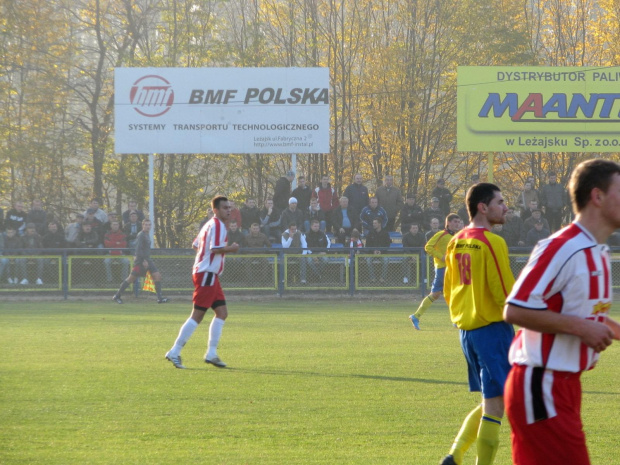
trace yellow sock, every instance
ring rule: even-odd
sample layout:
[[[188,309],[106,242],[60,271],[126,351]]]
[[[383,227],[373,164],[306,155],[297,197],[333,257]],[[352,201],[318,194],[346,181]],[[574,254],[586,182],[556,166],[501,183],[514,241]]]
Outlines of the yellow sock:
[[[476,443],[477,449],[477,465],[490,465],[493,463],[499,444],[499,435],[501,423],[501,418],[496,417],[488,414],[484,414],[480,422],[480,426]]]
[[[432,304],[435,300],[429,295],[428,294],[423,300],[414,314],[419,319]]]
[[[479,405],[470,412],[464,421],[460,430],[455,439],[450,452],[453,456],[456,463],[459,464],[463,463],[464,454],[474,442],[478,436],[478,432],[482,415],[482,406]]]

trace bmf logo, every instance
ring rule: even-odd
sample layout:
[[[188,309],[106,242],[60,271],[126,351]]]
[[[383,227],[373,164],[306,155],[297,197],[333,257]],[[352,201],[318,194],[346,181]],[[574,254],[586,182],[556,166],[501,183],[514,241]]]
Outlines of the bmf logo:
[[[171,85],[167,80],[160,76],[154,75],[147,75],[137,80],[133,85],[130,92],[130,101],[136,111],[140,114],[147,117],[157,117],[162,115],[169,111],[174,101],[174,92]]]

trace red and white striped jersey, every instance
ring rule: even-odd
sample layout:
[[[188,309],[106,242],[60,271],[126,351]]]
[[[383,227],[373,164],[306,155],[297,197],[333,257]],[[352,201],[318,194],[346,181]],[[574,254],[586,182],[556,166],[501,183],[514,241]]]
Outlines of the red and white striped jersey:
[[[193,242],[193,247],[197,248],[197,252],[193,269],[193,274],[204,272],[212,272],[218,275],[222,273],[224,266],[225,258],[225,254],[214,253],[213,249],[221,248],[227,246],[227,230],[225,224],[216,217],[212,217],[203,227]]]
[[[573,223],[552,236],[539,242],[533,251],[528,263],[521,274],[507,299],[507,303],[530,309],[551,311],[597,321],[606,322],[612,301],[611,289],[610,256],[606,245],[598,244],[592,235],[578,223]],[[566,334],[546,334],[522,328],[518,332],[511,346],[509,357],[511,364],[515,364],[546,368],[559,371],[578,372],[593,368],[600,355],[582,343],[578,337]]]

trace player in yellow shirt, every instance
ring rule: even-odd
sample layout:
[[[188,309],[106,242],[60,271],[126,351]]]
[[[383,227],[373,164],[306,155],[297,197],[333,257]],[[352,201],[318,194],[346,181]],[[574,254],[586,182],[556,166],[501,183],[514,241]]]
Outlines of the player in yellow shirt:
[[[415,313],[409,316],[409,318],[416,330],[420,329],[419,324],[419,320],[425,312],[439,297],[443,291],[445,267],[445,257],[448,244],[456,232],[460,231],[463,224],[460,217],[456,214],[452,213],[446,217],[445,225],[445,229],[434,234],[428,241],[425,246],[425,252],[434,258],[435,276],[432,285],[430,294],[423,299]]]
[[[482,403],[467,416],[454,442],[449,454],[442,460],[441,465],[461,465],[466,451],[475,441],[477,452],[477,465],[492,465],[499,443],[499,431],[504,413],[503,390],[510,367],[508,360],[508,351],[514,335],[513,326],[503,321],[503,307],[515,281],[509,265],[508,248],[503,238],[491,232],[493,225],[504,223],[507,210],[501,191],[495,184],[480,183],[471,187],[467,193],[466,203],[472,222],[455,236],[447,247],[444,295],[449,307],[452,322],[460,329],[461,346],[468,365],[469,391],[482,393]]]

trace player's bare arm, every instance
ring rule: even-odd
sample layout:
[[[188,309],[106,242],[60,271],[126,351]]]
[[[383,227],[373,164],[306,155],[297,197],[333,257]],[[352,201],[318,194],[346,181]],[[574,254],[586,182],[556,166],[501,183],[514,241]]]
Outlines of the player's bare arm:
[[[610,318],[609,317],[606,321],[606,325],[611,329],[614,335],[613,338],[617,340],[620,340],[620,323]]]
[[[235,242],[229,245],[223,247],[210,249],[212,250],[210,251],[215,254],[236,253],[239,249],[239,244]]]
[[[608,324],[598,322],[581,318],[573,315],[565,315],[545,310],[534,310],[521,307],[510,304],[507,304],[504,310],[504,319],[509,323],[513,324],[543,333],[558,334],[556,333],[573,335],[579,337],[584,344],[598,352],[605,350],[611,344],[615,334]],[[620,325],[616,324],[620,331]]]

